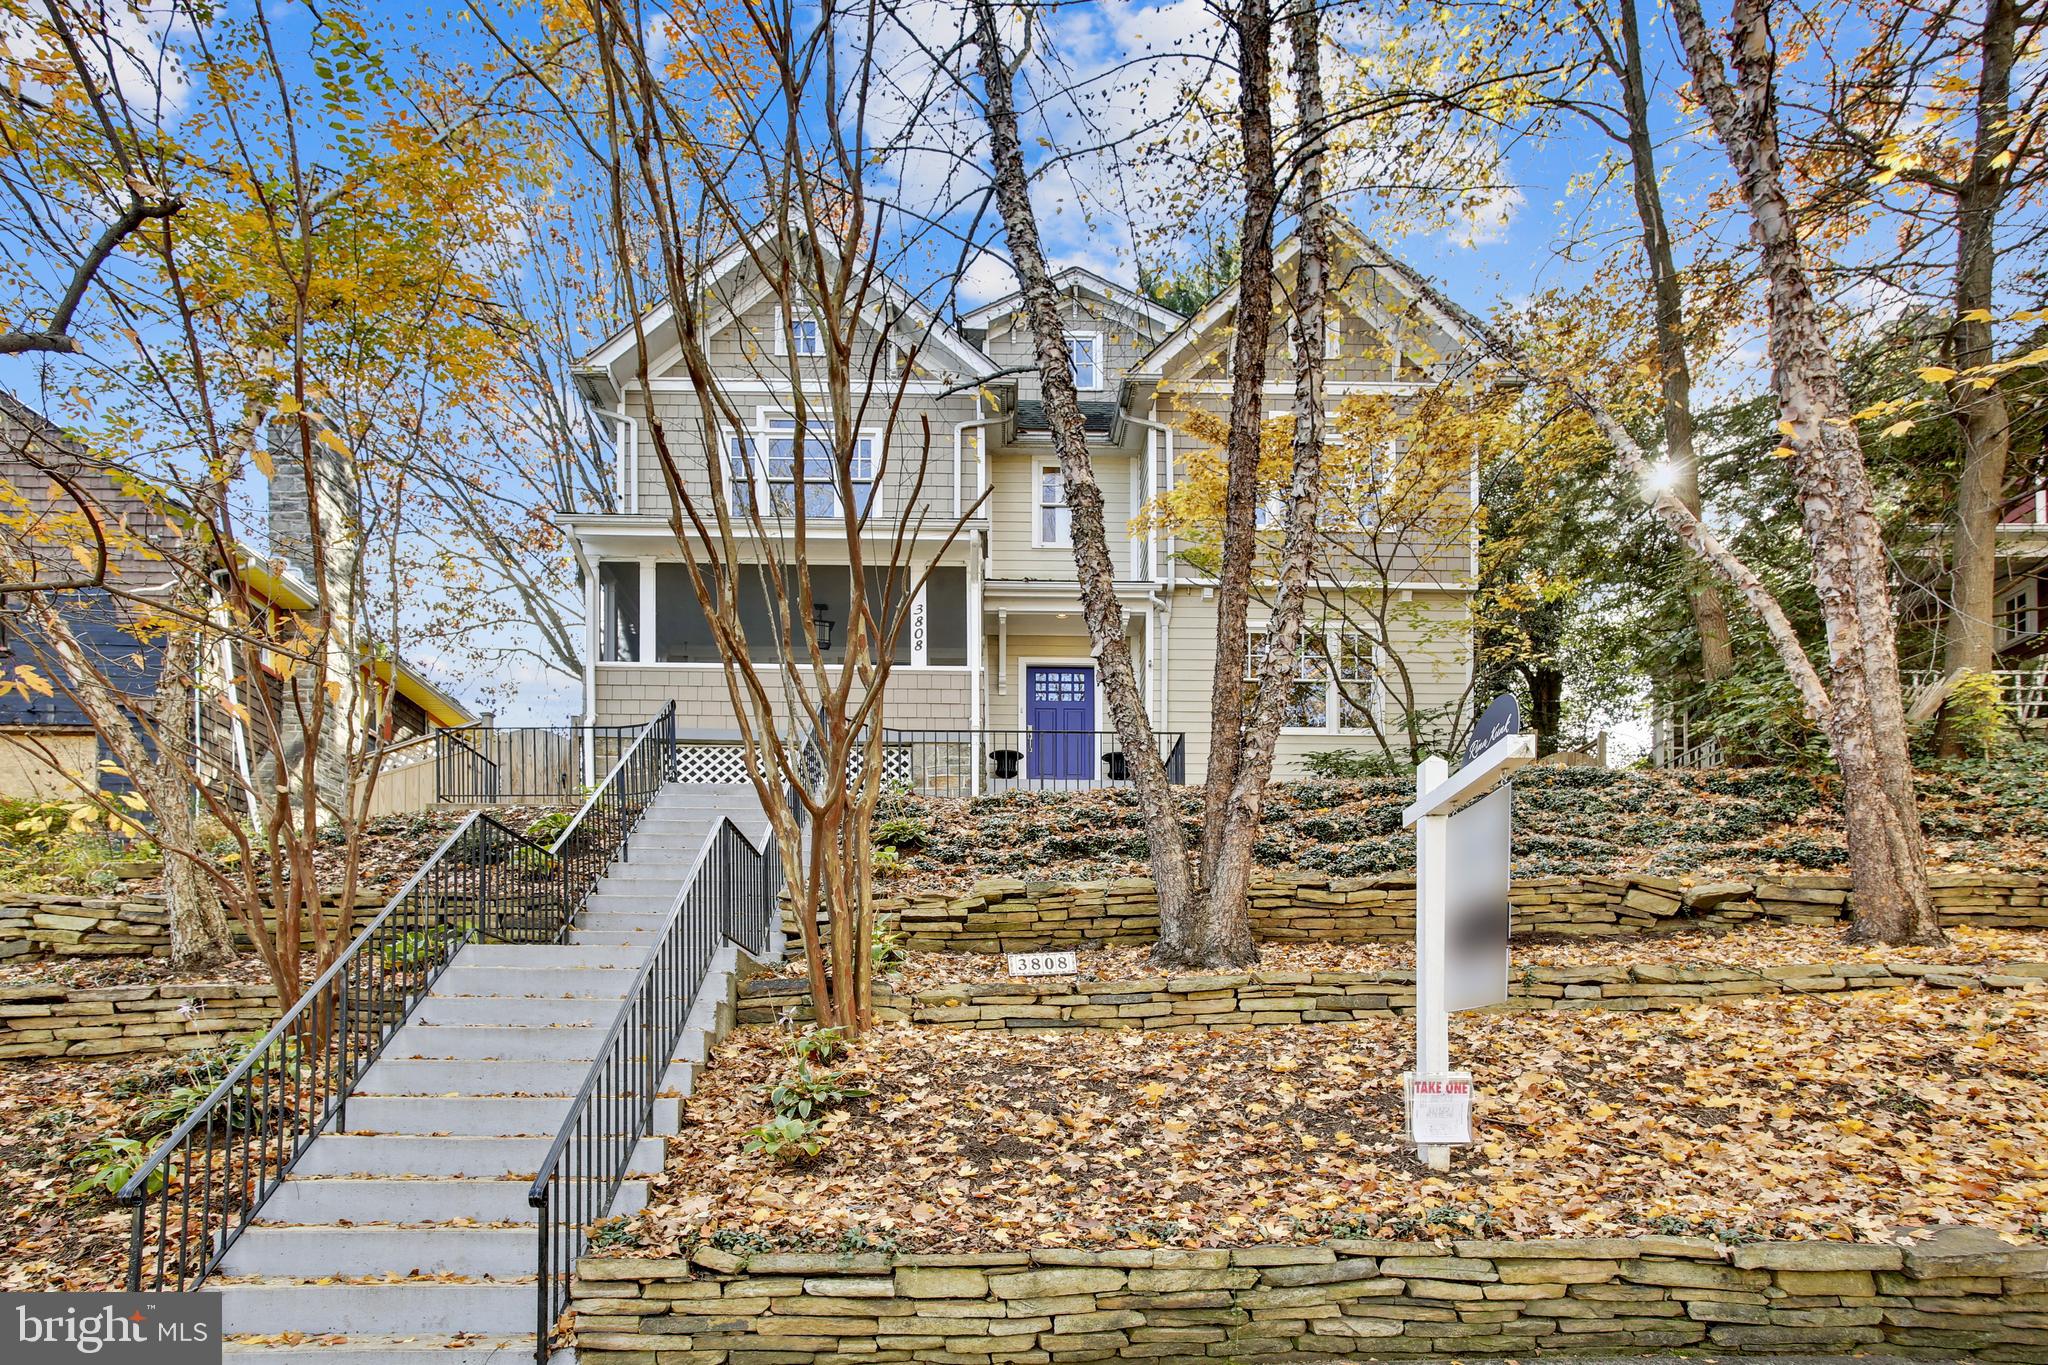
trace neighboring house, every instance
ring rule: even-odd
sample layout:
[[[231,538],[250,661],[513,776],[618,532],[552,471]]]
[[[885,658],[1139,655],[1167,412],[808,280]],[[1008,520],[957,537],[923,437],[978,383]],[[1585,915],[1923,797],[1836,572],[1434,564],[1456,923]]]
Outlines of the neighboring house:
[[[74,577],[82,571],[69,546],[85,537],[81,512],[70,495],[30,459],[61,469],[84,490],[106,523],[126,533],[113,536],[108,581],[123,594],[146,596],[169,588],[173,574],[148,548],[174,533],[166,518],[32,410],[0,391],[0,512],[14,523],[41,523],[49,528],[44,538],[7,537],[32,557],[37,581]],[[82,784],[117,790],[125,783],[100,770],[108,755],[76,702],[69,696],[51,653],[22,615],[0,603],[0,675],[28,666],[53,683],[52,696],[12,687],[0,700],[0,797],[60,798],[77,794]],[[157,690],[164,652],[151,631],[137,631],[132,605],[103,586],[62,592],[62,611],[81,645],[134,707],[147,707]],[[237,718],[231,702],[251,711],[259,701],[279,715],[285,699],[279,674],[267,667],[256,688],[240,674],[229,651],[217,642],[201,665],[198,720],[206,761],[248,772],[261,760],[262,740]],[[275,561],[241,550],[241,572],[264,606],[281,614],[316,610],[321,596],[311,585],[304,547],[310,539],[303,499],[274,498],[269,528]],[[389,743],[472,722],[475,717],[409,666],[379,661],[360,670],[363,685],[390,690],[391,708],[384,738]]]
[[[859,491],[880,514],[894,514],[909,496],[919,458],[930,455],[922,492],[933,573],[890,681],[884,726],[891,732],[944,732],[976,755],[956,785],[979,791],[1019,782],[1082,783],[1117,777],[1121,764],[1082,613],[1061,482],[1040,399],[1030,332],[1014,295],[974,310],[949,327],[895,289],[898,333],[923,338],[883,477]],[[1156,730],[1185,738],[1180,768],[1199,782],[1208,753],[1214,647],[1214,583],[1193,570],[1170,540],[1131,524],[1138,511],[1180,479],[1200,445],[1184,428],[1193,411],[1228,412],[1227,353],[1236,311],[1234,289],[1188,320],[1097,274],[1074,267],[1056,277],[1141,690]],[[632,328],[589,353],[576,372],[582,394],[617,433],[621,499],[610,511],[562,518],[586,573],[585,723],[638,721],[674,699],[684,732],[731,733],[729,694],[670,525],[668,497],[640,412],[643,388],[662,415],[694,494],[709,497],[698,411],[665,306],[642,320],[656,360],[643,380]],[[706,349],[729,397],[753,414],[754,432],[715,454],[740,476],[732,496],[788,503],[790,358],[822,349],[809,318],[786,319],[743,252],[719,260],[704,279]],[[1345,236],[1336,265],[1330,403],[1354,392],[1410,394],[1467,346],[1458,322],[1428,306],[1409,274],[1361,238]],[[1435,549],[1404,551],[1390,583],[1319,583],[1314,628],[1335,631],[1326,604],[1352,586],[1401,595],[1403,627],[1394,643],[1415,682],[1416,709],[1439,727],[1466,704],[1473,667],[1468,612],[1476,549],[1463,532]],[[1282,774],[1313,750],[1373,747],[1364,718],[1328,677],[1321,650],[1304,658],[1279,753]],[[1387,723],[1394,698],[1367,680],[1389,661],[1367,642],[1331,638],[1328,649]],[[1268,413],[1290,410],[1293,378],[1281,311],[1273,341]],[[810,562],[847,562],[836,516],[808,524]],[[957,543],[941,551],[943,529],[987,490],[988,500]],[[764,611],[741,604],[764,658],[776,650]],[[842,587],[826,590],[819,617],[843,620]],[[890,399],[876,395],[876,426]]]

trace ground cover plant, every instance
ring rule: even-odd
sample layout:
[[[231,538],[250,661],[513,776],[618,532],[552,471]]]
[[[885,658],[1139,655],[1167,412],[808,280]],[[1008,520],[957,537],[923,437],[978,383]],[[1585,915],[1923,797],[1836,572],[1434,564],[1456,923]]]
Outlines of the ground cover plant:
[[[0,1272],[0,1291],[111,1290],[123,1287],[131,1218],[112,1198],[142,1156],[199,1103],[231,1066],[240,1044],[226,1044],[222,1049],[139,1062],[129,1059],[56,1059],[0,1064]]]
[[[788,1036],[771,1029],[741,1029],[719,1051],[689,1107],[649,1211],[635,1221],[630,1240],[659,1256],[703,1242],[748,1250],[879,1245],[932,1252],[1041,1246],[1234,1245],[1365,1235],[1561,1236],[1700,1231],[1729,1237],[1880,1238],[1909,1227],[1962,1222],[2030,1241],[2048,1237],[2048,1022],[2039,1000],[1908,990],[1838,998],[1755,999],[1656,1015],[1461,1015],[1453,1021],[1454,1055],[1478,1080],[1477,1141],[1444,1177],[1425,1172],[1397,1140],[1406,1024],[1395,1021],[1190,1034],[1078,1033],[1057,1036],[884,1028],[851,1049],[838,1068],[869,1093],[827,1114],[818,1156],[791,1164],[746,1151],[745,1135],[769,1113],[763,1089],[788,1065]]]
[[[1635,873],[1702,876],[1844,870],[1846,859],[1832,775],[1779,767],[1689,771],[1540,767],[1517,774],[1514,873],[1519,877]],[[1076,792],[1019,792],[969,799],[939,799],[896,793],[877,824],[877,841],[896,850],[895,890],[950,889],[997,876],[1066,881],[1146,875],[1146,850],[1133,795],[1120,789]],[[2013,871],[2048,871],[2048,743],[2011,745],[1988,759],[1929,767],[1917,774],[1930,857],[1937,868]],[[1413,838],[1400,824],[1400,811],[1413,797],[1412,778],[1312,778],[1275,783],[1270,789],[1254,856],[1269,871],[1301,870],[1339,876],[1406,875],[1413,869]],[[1183,822],[1191,832],[1200,826],[1199,791],[1183,791]]]

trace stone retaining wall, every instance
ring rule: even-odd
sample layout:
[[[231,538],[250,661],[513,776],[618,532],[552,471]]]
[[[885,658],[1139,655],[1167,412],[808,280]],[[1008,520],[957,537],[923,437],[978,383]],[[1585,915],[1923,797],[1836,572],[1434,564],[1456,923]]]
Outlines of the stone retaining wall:
[[[38,984],[0,985],[0,1059],[43,1058],[62,1056],[134,1055],[181,1051],[213,1045],[236,1033],[261,1032],[275,1021],[274,993],[268,984],[215,982],[77,988]]]
[[[2048,1362],[2048,1247],[2014,1248],[1973,1230],[1956,1230],[1919,1247],[1821,1242],[1757,1243],[1728,1248],[1703,1238],[1659,1237],[1437,1243],[1359,1240],[1228,1250],[1044,1250],[985,1255],[758,1254],[749,1258],[701,1248],[688,1260],[583,1259],[574,1296],[576,1351],[585,1365],[801,1365],[826,1359],[961,1365],[1153,1359],[1465,1357],[1690,1348],[1737,1354],[1856,1349],[1997,1362]]]
[[[1410,1014],[1414,1007],[1414,972],[1400,969],[1362,972],[1255,971],[1204,976],[1110,980],[1050,979],[953,984],[905,995],[883,990],[877,994],[877,1014],[883,1021],[963,1028],[1205,1029],[1326,1023]],[[1971,966],[1857,963],[1780,965],[1763,969],[1652,964],[1530,968],[1510,976],[1510,1000],[1488,1012],[1560,1010],[1627,1011],[1673,1009],[1711,999],[1896,988],[1919,983],[1943,989],[2048,991],[2048,961]],[[759,976],[744,983],[738,1017],[740,1024],[773,1024],[788,1010],[800,1021],[814,1018],[805,980]]]
[[[1757,919],[1806,924],[1832,924],[1848,914],[1849,882],[1846,876],[1802,875],[1763,880],[1692,882],[1644,875],[1609,878],[1539,878],[1516,881],[1511,889],[1515,934],[1601,936],[1667,932],[1708,925],[1729,926]],[[986,953],[1064,948],[1088,944],[1141,944],[1154,940],[1158,926],[1156,895],[1149,878],[1059,884],[999,878],[978,883],[968,894],[929,893],[882,899],[878,909],[898,918],[909,947],[917,951]],[[1413,939],[1414,893],[1412,878],[1335,878],[1304,874],[1255,880],[1249,896],[1254,931],[1262,940],[1345,942]],[[1944,924],[2048,929],[2048,880],[2027,875],[1934,874],[1934,895]]]
[[[107,898],[57,895],[22,895],[0,905],[0,960],[30,962],[96,957],[169,957],[170,951],[167,910],[161,897],[149,896]],[[382,907],[381,901],[356,905],[358,925]],[[237,926],[233,931],[237,942],[246,944],[246,937]],[[305,931],[310,946],[311,926]]]

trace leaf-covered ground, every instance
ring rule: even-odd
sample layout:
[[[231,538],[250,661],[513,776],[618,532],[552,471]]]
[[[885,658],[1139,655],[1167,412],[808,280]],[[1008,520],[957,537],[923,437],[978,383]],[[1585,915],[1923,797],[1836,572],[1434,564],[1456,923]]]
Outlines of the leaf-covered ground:
[[[1516,776],[1515,876],[1598,875],[1630,871],[1711,876],[1841,869],[1845,862],[1834,779],[1781,769],[1682,771],[1542,767]],[[878,836],[898,843],[904,871],[887,889],[899,891],[963,887],[991,875],[1063,881],[1145,874],[1146,844],[1129,791],[1023,792],[966,800],[895,797]],[[2006,871],[2048,871],[2048,744],[2014,746],[1993,762],[1952,765],[1918,775],[1931,861],[1938,867]],[[1400,827],[1400,809],[1414,797],[1409,781],[1307,781],[1278,782],[1271,788],[1255,856],[1263,868],[1358,876],[1412,872],[1413,837]],[[1184,823],[1192,833],[1200,827],[1199,791],[1183,791]]]
[[[1762,968],[1786,964],[1884,962],[1968,965],[2009,962],[2048,963],[2048,932],[1959,926],[1949,930],[1949,942],[1942,946],[1849,944],[1839,928],[1772,924],[1747,926],[1733,933],[1690,932],[1652,937],[1585,938],[1553,943],[1513,943],[1511,969],[1657,963],[1681,966]],[[1261,944],[1258,970],[1276,972],[1356,972],[1408,969],[1414,964],[1413,944],[1406,941],[1354,944]],[[958,983],[1035,979],[1011,976],[1005,955],[913,953],[888,977],[892,990],[915,992]],[[1079,980],[1125,980],[1161,976],[1149,958],[1150,948],[1092,946],[1077,950]],[[800,977],[806,967],[794,956],[779,967],[780,975]]]
[[[95,1167],[87,1155],[100,1138],[127,1137],[153,1145],[177,1120],[170,1108],[191,1093],[183,1087],[211,1087],[230,1055],[223,1053],[188,1059],[51,1059],[0,1063],[0,1291],[105,1290],[120,1288],[125,1271],[130,1216],[103,1189],[74,1193],[72,1188]]]
[[[767,1115],[761,1088],[787,1067],[786,1037],[768,1029],[741,1030],[720,1051],[690,1105],[650,1211],[628,1231],[652,1255],[705,1239],[734,1248],[892,1245],[908,1250],[962,1250],[1053,1245],[1241,1244],[1335,1235],[1407,1235],[1459,1228],[1505,1236],[1600,1235],[1650,1230],[1779,1237],[1877,1238],[1902,1227],[1964,1222],[2034,1241],[2048,1236],[2048,1022],[2040,1002],[1901,990],[1844,998],[1759,999],[1662,1015],[1458,1016],[1452,1053],[1479,1081],[1478,1146],[1463,1150],[1451,1175],[1427,1174],[1397,1142],[1408,1034],[1399,1021],[1198,1034],[1085,1033],[1060,1036],[886,1028],[866,1039],[843,1069],[872,1093],[831,1110],[831,1146],[806,1167],[742,1153],[743,1134]]]

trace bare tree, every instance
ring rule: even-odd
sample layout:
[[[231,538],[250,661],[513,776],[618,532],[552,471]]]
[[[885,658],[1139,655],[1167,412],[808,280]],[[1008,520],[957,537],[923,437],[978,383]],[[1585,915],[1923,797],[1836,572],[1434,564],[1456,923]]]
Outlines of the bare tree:
[[[930,575],[981,508],[980,494],[955,506],[938,498],[931,418],[907,406],[910,387],[947,378],[937,308],[902,295],[888,271],[921,242],[915,226],[883,212],[866,179],[887,150],[866,119],[882,78],[876,40],[886,7],[827,4],[809,11],[741,0],[730,32],[706,32],[694,11],[680,6],[651,26],[642,10],[607,2],[594,9],[590,70],[541,84],[602,178],[637,376],[650,377],[663,350],[671,347],[689,396],[683,404],[658,403],[646,382],[628,384],[630,411],[647,432],[690,590],[716,648],[750,779],[775,833],[820,1022],[857,1031],[872,1022],[874,905],[871,820],[883,783],[883,732],[890,679]],[[718,281],[743,277],[760,305],[774,307],[780,340],[750,353],[750,366],[788,412],[787,436],[761,437],[742,393],[711,357],[713,312],[738,310]],[[650,45],[650,27],[687,45],[709,89],[686,100],[669,79],[675,63]],[[659,293],[641,298],[632,262],[644,259]],[[821,617],[828,602],[848,615],[828,643]],[[728,140],[711,139],[698,118],[710,106]]]

